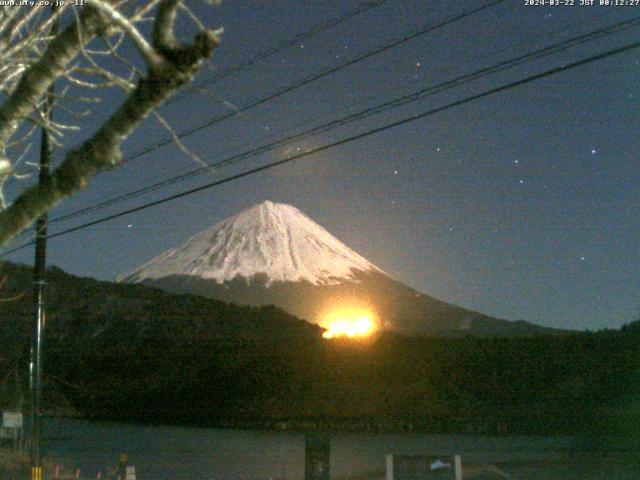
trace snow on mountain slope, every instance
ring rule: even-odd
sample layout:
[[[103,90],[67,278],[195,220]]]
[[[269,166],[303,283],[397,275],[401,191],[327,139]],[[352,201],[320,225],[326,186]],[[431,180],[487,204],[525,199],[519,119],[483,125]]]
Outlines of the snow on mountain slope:
[[[275,282],[293,282],[305,280],[314,285],[333,285],[352,278],[356,272],[384,272],[345,245],[293,206],[265,201],[221,222],[189,239],[183,246],[162,253],[122,280],[130,282],[158,279],[173,275],[188,275],[223,283],[240,276],[248,279],[258,274],[267,274],[267,286]]]

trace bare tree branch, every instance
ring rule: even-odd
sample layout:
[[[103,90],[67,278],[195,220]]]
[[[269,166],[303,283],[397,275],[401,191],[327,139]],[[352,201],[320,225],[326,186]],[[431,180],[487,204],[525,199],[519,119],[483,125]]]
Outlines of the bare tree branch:
[[[52,172],[50,183],[25,189],[13,203],[0,213],[0,244],[4,244],[29,225],[37,218],[64,198],[87,186],[90,177],[98,171],[116,166],[120,161],[122,143],[144,119],[178,89],[191,80],[203,62],[207,60],[220,40],[215,31],[207,30],[201,31],[190,45],[179,45],[176,41],[173,31],[180,0],[162,0],[159,5],[154,24],[151,44],[144,42],[144,48],[152,48],[154,55],[143,55],[148,64],[148,73],[140,79],[123,103],[91,138],[85,141],[79,148],[68,153],[58,168]],[[42,59],[27,70],[12,95],[0,109],[0,147],[4,144],[16,130],[22,119],[29,115],[50,83],[65,73],[71,60],[82,50],[89,40],[105,28],[104,19],[98,16],[92,8],[83,12],[79,21],[70,26],[53,40],[43,55]],[[102,12],[107,12],[106,21],[115,22],[119,28],[124,28],[122,22],[105,8],[98,8]],[[48,128],[62,128],[51,123]],[[132,23],[126,26],[135,29]]]
[[[21,121],[31,113],[48,88],[64,71],[69,63],[76,57],[82,42],[86,43],[94,37],[104,25],[97,13],[92,9],[85,9],[80,17],[80,21],[72,23],[60,34],[53,39],[39,61],[29,67],[23,75],[15,89],[0,108],[0,149],[2,149],[8,140],[17,129]]]
[[[156,66],[161,62],[161,58],[134,25],[125,17],[107,2],[96,1],[90,5],[106,15],[110,20],[128,34],[147,63],[151,66]]]
[[[196,154],[183,144],[176,132],[173,129],[166,119],[156,111],[152,112],[156,118],[163,127],[168,131],[177,147],[184,153],[197,163],[199,164],[208,170],[214,175],[216,174],[216,168],[203,160]]]

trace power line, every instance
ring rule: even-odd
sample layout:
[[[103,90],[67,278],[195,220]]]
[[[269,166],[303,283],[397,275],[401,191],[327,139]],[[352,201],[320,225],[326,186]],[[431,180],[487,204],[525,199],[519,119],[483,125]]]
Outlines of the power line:
[[[640,25],[640,16],[632,19],[620,22],[522,55],[475,71],[391,100],[304,131],[230,157],[225,159],[155,183],[77,210],[53,219],[49,222],[59,222],[82,216],[89,213],[160,189],[209,171],[213,168],[218,168],[247,159],[283,146],[288,143],[302,139],[319,132],[325,131],[357,121],[393,108],[408,104],[481,78],[551,55],[604,36]]]
[[[299,80],[264,96],[238,109],[214,117],[204,123],[176,135],[180,139],[184,138],[236,115],[245,112],[313,82],[396,47],[406,43],[418,37],[432,32],[504,2],[506,0],[495,0],[482,6],[469,10],[433,24],[429,24],[410,34],[377,47],[336,66],[326,68],[305,78]],[[154,144],[135,152],[124,159],[122,163],[127,163],[133,160],[174,142],[174,137],[164,139]]]
[[[145,185],[131,192],[126,193],[71,212],[53,219],[52,221],[62,221],[79,216],[94,210],[103,208],[127,199],[136,197],[163,187],[165,182],[176,183],[172,180],[180,181],[182,179],[197,175],[205,171],[210,171],[211,167],[219,167],[219,161],[206,167],[193,170],[188,166],[176,169],[172,172],[172,176],[160,181],[147,181]],[[478,59],[496,55],[505,51],[516,49],[524,45],[528,45],[542,37],[547,38],[557,37],[560,32],[543,32],[524,39],[519,42],[476,57]],[[360,99],[340,109],[353,111],[353,107],[364,104],[385,94],[401,90],[418,82],[416,76],[416,80],[406,82],[401,85],[384,89],[374,95]],[[323,113],[305,121],[296,123],[288,128],[293,128],[306,125],[315,120],[325,118],[331,114]],[[609,16],[614,12],[609,10],[594,17],[599,18]],[[440,70],[440,74],[456,69],[456,65]],[[276,137],[275,132],[259,138],[265,140]]]
[[[275,46],[258,53],[254,56],[235,65],[229,67],[216,74],[212,78],[202,81],[197,85],[188,87],[187,91],[168,100],[158,108],[163,108],[186,98],[204,86],[213,84],[233,74],[238,73],[250,67],[259,62],[317,34],[330,29],[357,16],[382,5],[389,0],[374,0],[362,4],[354,9],[348,11],[339,16],[330,19]]]
[[[494,56],[509,50],[516,50],[523,46],[529,45],[533,42],[542,38],[550,39],[559,36],[560,33],[564,33],[565,30],[549,32],[543,31],[535,35],[522,39],[518,42],[483,54],[474,56],[475,59],[481,59]],[[353,111],[353,107],[366,103],[374,99],[379,99],[382,95],[402,90],[418,82],[417,75],[414,80],[391,87],[385,88],[373,95],[359,99],[348,105],[344,106],[338,110],[344,111],[348,110]],[[295,123],[288,128],[291,128],[307,125],[311,122],[320,119],[328,117],[332,112],[326,112],[309,119]],[[612,10],[605,10],[607,11],[594,16],[594,19],[604,18],[616,13]],[[173,170],[172,174],[177,175],[190,169],[190,166],[185,166]],[[460,65],[455,65],[440,70],[441,74],[457,69]],[[272,133],[258,138],[260,140],[266,140],[276,137],[276,133]],[[148,181],[144,188],[155,185],[156,181],[150,182]],[[565,26],[573,25],[575,22],[570,20],[564,22]],[[162,108],[166,103],[159,107]]]
[[[47,236],[48,240],[93,226],[133,213],[188,196],[201,191],[240,179],[335,147],[377,134],[382,132],[471,102],[486,97],[563,72],[616,55],[635,49],[640,47],[640,42],[635,42],[585,58],[569,64],[547,70],[541,73],[526,77],[523,79],[511,82],[436,108],[431,109],[373,129],[335,141],[302,153],[293,155],[246,171],[235,175],[169,196],[92,221]],[[4,257],[34,243],[29,242],[1,254],[0,258]]]

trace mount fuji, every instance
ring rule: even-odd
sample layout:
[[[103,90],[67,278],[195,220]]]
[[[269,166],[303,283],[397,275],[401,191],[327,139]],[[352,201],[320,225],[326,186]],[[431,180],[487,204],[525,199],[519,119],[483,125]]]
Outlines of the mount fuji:
[[[513,322],[494,318],[431,298],[394,279],[378,267],[348,247],[296,208],[289,205],[265,201],[224,220],[192,237],[182,246],[164,252],[120,280],[124,282],[142,283],[176,293],[192,293],[233,303],[253,305],[273,304],[312,323],[321,323],[321,316],[328,306],[339,304],[371,306],[384,330],[406,334],[453,336],[467,335],[490,336],[514,336],[558,332],[523,321]]]
[[[221,222],[189,239],[182,247],[165,252],[142,266],[124,280],[136,282],[176,275],[192,276],[221,283],[232,281],[238,276],[248,280],[258,275],[266,275],[266,288],[277,282],[294,282],[305,281],[315,285],[333,285],[352,279],[357,272],[384,272],[349,248],[293,206],[265,201]]]

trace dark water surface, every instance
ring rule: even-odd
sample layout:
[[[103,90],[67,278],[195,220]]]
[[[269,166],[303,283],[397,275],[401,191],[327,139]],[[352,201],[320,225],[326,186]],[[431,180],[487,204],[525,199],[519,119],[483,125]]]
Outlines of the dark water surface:
[[[93,477],[118,464],[119,453],[127,453],[131,464],[136,466],[137,480],[179,480],[246,479],[259,480],[302,479],[304,475],[304,435],[296,433],[224,430],[209,428],[134,425],[66,419],[46,419],[44,441],[45,453],[58,459],[70,470],[80,468],[82,477]],[[640,466],[637,455],[621,450],[606,454],[581,440],[565,437],[504,436],[397,434],[333,434],[331,438],[331,477],[335,479],[356,478],[384,478],[385,454],[460,454],[467,471],[466,478],[500,478],[480,475],[484,471],[497,468],[515,479],[540,480],[562,479],[613,480],[640,479]]]

